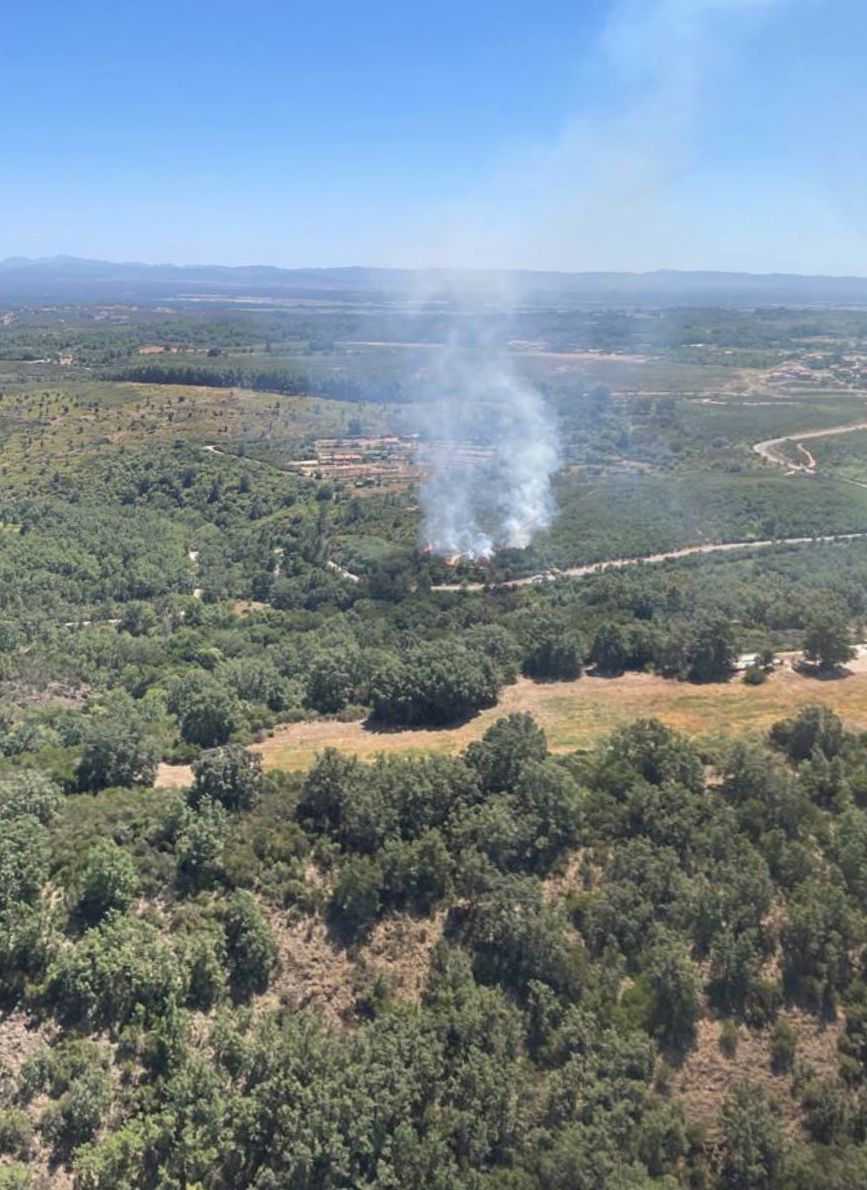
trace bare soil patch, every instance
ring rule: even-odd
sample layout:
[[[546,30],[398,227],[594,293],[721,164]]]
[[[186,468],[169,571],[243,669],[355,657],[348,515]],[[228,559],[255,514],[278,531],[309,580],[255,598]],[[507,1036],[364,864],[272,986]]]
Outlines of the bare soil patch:
[[[675,1092],[682,1099],[688,1120],[704,1125],[711,1143],[721,1139],[721,1108],[728,1093],[737,1083],[748,1082],[761,1084],[777,1103],[786,1130],[793,1136],[802,1130],[799,1104],[792,1095],[790,1074],[773,1072],[769,1030],[754,1031],[742,1026],[738,1027],[738,1046],[733,1058],[724,1057],[719,1045],[721,1021],[705,1018],[698,1023],[696,1042],[675,1079]],[[840,1034],[839,1022],[825,1023],[799,1010],[785,1013],[797,1035],[797,1057],[809,1065],[820,1078],[832,1078],[837,1076],[837,1045]]]

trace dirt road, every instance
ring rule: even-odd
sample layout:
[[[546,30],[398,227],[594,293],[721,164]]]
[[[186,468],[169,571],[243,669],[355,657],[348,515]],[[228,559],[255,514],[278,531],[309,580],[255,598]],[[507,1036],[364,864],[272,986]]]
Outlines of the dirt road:
[[[791,471],[797,471],[815,475],[816,460],[810,451],[802,445],[804,441],[843,434],[867,429],[867,421],[859,423],[789,434],[754,444],[753,450],[764,458],[773,463],[785,467]],[[794,462],[782,452],[786,443],[794,444],[806,460],[803,464]]]
[[[655,564],[701,554],[719,553],[766,548],[777,546],[816,543],[828,543],[867,538],[867,532],[862,531],[842,534],[749,540],[721,543],[696,545],[650,555],[602,561],[491,584],[480,583],[446,584],[434,586],[432,590],[457,591],[479,591],[490,585],[505,588],[521,587],[564,578],[582,578],[609,570],[616,570],[644,564]]]

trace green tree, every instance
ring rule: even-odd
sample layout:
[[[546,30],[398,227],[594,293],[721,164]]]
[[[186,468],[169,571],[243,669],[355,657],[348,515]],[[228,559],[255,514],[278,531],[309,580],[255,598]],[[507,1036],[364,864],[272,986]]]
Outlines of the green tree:
[[[843,723],[834,712],[822,705],[811,705],[805,707],[793,718],[775,723],[770,730],[770,740],[773,745],[786,753],[790,760],[797,763],[807,759],[818,750],[828,759],[832,759],[840,753],[844,739]]]
[[[848,624],[845,615],[835,609],[829,608],[816,611],[808,622],[803,647],[805,657],[809,660],[817,663],[821,670],[830,670],[852,659],[855,655]]]
[[[689,957],[687,949],[674,936],[664,935],[654,945],[648,958],[646,969],[646,979],[654,997],[653,1026],[657,1036],[665,1047],[681,1051],[689,1047],[695,1037],[695,1028],[701,1012],[701,981],[697,968]]]
[[[630,657],[630,643],[623,628],[616,624],[606,624],[599,629],[594,639],[588,658],[589,662],[594,665],[599,673],[609,675],[620,675],[627,667]]]
[[[580,636],[566,624],[555,619],[546,618],[531,626],[525,651],[522,668],[524,675],[541,680],[573,680],[581,676],[583,668],[584,647]]]
[[[354,669],[344,651],[338,656],[328,653],[322,655],[315,659],[306,675],[304,700],[306,705],[324,714],[333,714],[343,709],[352,700],[355,689],[355,676]]]
[[[249,751],[240,745],[232,744],[204,752],[193,764],[194,781],[188,795],[189,803],[195,807],[206,798],[230,811],[248,809],[253,805],[262,788],[262,759],[260,754]]]
[[[370,929],[378,916],[381,907],[383,875],[380,863],[366,856],[351,856],[342,864],[332,896],[330,906],[332,916],[339,928],[349,935],[359,935]],[[397,875],[392,868],[392,879]]]
[[[113,786],[152,785],[156,775],[159,752],[159,743],[148,735],[146,727],[136,715],[128,713],[104,715],[95,719],[89,727],[81,759],[77,769],[77,785],[83,791],[94,791]]]
[[[245,1000],[255,993],[264,991],[277,961],[277,947],[262,910],[249,892],[238,890],[230,896],[226,904],[224,922],[227,960],[231,990],[236,999]]]
[[[779,1113],[772,1107],[764,1091],[756,1085],[743,1083],[736,1085],[725,1101],[722,1111],[724,1138],[720,1172],[720,1183],[729,1190],[775,1190],[786,1185],[786,1145]]]
[[[179,881],[183,887],[193,890],[208,887],[220,880],[223,875],[227,831],[226,812],[221,804],[208,798],[202,798],[195,810],[180,801],[170,811],[167,826],[167,833],[174,843]]]
[[[700,621],[691,631],[687,649],[688,675],[691,680],[701,682],[726,681],[735,671],[738,658],[738,651],[731,622],[720,617]]]
[[[543,761],[547,754],[547,743],[544,733],[529,713],[515,713],[498,720],[487,730],[481,740],[470,744],[465,753],[466,761],[477,772],[482,790],[486,793],[493,793],[514,790],[523,769],[530,761]]]
[[[226,743],[232,733],[240,725],[240,708],[237,697],[233,692],[212,677],[203,677],[195,687],[188,687],[179,709],[179,725],[183,739],[206,748],[212,748]]]
[[[87,854],[78,902],[78,909],[84,921],[94,924],[111,912],[124,912],[134,900],[139,888],[139,879],[135,864],[128,852],[111,839],[103,839],[94,844]]]

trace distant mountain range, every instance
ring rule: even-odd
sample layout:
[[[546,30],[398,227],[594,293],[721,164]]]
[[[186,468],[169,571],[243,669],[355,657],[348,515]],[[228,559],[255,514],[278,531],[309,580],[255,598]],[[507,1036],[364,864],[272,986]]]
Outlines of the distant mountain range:
[[[46,258],[10,257],[0,261],[0,305],[39,303],[154,303],[190,300],[314,300],[377,303],[401,302],[414,298],[449,300],[456,292],[498,293],[505,287],[530,305],[624,307],[694,306],[821,305],[867,306],[867,278],[703,271],[607,272],[566,273],[533,271],[467,272],[350,267],[338,268],[287,269],[270,266],[185,266],[99,261],[66,256]]]

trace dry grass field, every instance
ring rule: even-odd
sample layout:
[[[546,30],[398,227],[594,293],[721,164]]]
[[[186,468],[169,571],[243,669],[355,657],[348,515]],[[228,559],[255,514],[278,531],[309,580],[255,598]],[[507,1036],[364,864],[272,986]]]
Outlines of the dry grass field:
[[[370,731],[360,722],[319,721],[286,726],[257,746],[266,767],[293,770],[306,769],[318,753],[329,745],[368,759],[381,752],[435,752],[454,754],[482,735],[494,720],[513,711],[530,711],[546,731],[551,749],[557,753],[586,748],[614,729],[642,717],[655,717],[692,737],[760,732],[809,703],[820,702],[835,710],[852,729],[867,730],[867,674],[859,663],[849,675],[824,682],[786,668],[777,672],[761,687],[746,686],[738,677],[725,684],[697,685],[665,679],[651,674],[628,674],[618,678],[583,677],[577,681],[538,684],[524,678],[505,690],[498,706],[455,728],[435,730]]]

